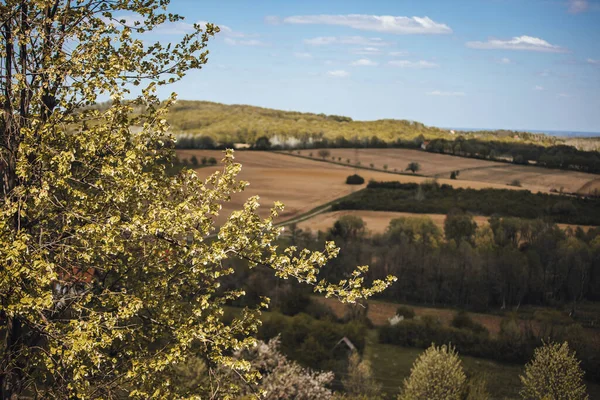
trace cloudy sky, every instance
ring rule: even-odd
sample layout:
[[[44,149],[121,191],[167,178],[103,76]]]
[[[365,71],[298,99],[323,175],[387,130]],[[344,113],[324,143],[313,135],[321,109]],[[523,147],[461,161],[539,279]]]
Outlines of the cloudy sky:
[[[173,9],[186,17],[186,22],[210,21],[223,28],[210,45],[209,65],[191,74],[173,88],[181,99],[209,100],[231,104],[248,104],[280,109],[344,115],[363,120],[389,118],[414,120],[441,127],[489,128],[590,131],[600,132],[600,0],[422,0],[418,1],[384,0],[355,1],[351,0],[253,1],[224,0],[218,1],[172,0]],[[164,41],[188,28],[181,23],[162,29]]]

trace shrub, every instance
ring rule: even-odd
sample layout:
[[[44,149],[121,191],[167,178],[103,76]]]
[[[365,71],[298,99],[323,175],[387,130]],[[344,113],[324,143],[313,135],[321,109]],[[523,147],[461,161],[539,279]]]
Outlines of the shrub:
[[[544,399],[563,400],[573,400],[588,399],[585,385],[583,379],[584,374],[579,365],[574,353],[570,351],[568,344],[565,342],[561,344],[555,343],[551,344],[547,344],[535,350],[534,357],[532,361],[525,366],[525,373],[520,377],[523,387],[521,394],[523,398],[540,400]]]
[[[211,165],[216,165],[217,163],[217,161],[215,157],[210,157],[208,160],[208,164]]]
[[[478,334],[485,333],[483,334],[488,334],[489,332],[484,326],[474,321],[468,313],[462,310],[461,309],[454,317],[451,323],[451,325],[457,328],[462,329],[466,329]]]
[[[325,304],[318,301],[313,301],[311,300],[304,310],[305,313],[316,319],[321,320],[328,320],[333,322],[337,322],[337,318],[335,314],[331,308]]]
[[[520,181],[521,180],[515,179],[513,180],[509,183],[510,186],[521,187],[522,185]]]
[[[420,164],[417,162],[410,162],[407,167],[406,170],[409,170],[414,173],[413,174],[420,170]]]
[[[355,185],[359,185],[364,184],[365,180],[360,176],[356,174],[355,174],[347,177],[346,182],[346,184]]]
[[[404,381],[403,391],[399,398],[408,400],[419,399],[433,399],[460,400],[465,390],[466,377],[461,362],[454,348],[444,345],[437,347],[434,344],[419,356],[413,365],[409,378]]]
[[[402,305],[398,307],[396,311],[396,315],[402,316],[406,319],[412,319],[415,317],[415,313],[413,309],[407,306]]]
[[[195,165],[195,167],[199,165],[199,163],[198,159],[194,154],[191,158],[191,162],[194,167]]]
[[[326,149],[322,149],[318,151],[318,155],[323,159],[324,159],[330,156],[330,151]]]

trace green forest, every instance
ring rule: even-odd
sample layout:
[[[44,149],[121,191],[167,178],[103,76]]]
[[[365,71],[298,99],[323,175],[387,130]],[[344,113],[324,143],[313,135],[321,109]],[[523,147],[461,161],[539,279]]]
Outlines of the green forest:
[[[167,117],[173,134],[182,139],[197,137],[209,137],[217,143],[243,143],[254,144],[261,137],[272,138],[276,136],[282,141],[289,138],[297,139],[301,143],[317,142],[325,138],[330,142],[343,139],[361,141],[368,144],[372,136],[386,143],[392,143],[398,139],[411,140],[422,136],[427,139],[442,138],[450,139],[454,137],[449,130],[427,126],[417,121],[387,119],[374,121],[354,121],[349,117],[278,110],[245,105],[228,105],[204,101],[184,101],[173,104]],[[545,146],[560,143],[559,139],[545,135],[503,130],[499,131],[461,132],[462,135],[500,141],[536,143]],[[518,139],[513,138],[518,134]]]

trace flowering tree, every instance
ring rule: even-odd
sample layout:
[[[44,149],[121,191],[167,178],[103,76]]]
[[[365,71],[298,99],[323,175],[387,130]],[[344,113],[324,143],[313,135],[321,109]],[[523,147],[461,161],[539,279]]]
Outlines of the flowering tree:
[[[547,344],[535,350],[533,359],[526,365],[524,374],[520,378],[523,384],[523,388],[521,392],[522,397],[526,399],[532,399],[583,400],[588,398],[585,385],[583,379],[584,374],[574,353],[570,350],[567,341],[561,344],[557,343]]]
[[[235,353],[235,358],[249,362],[253,370],[259,371],[257,386],[251,386],[240,383],[240,395],[262,394],[263,398],[269,400],[289,399],[310,400],[328,399],[332,397],[332,392],[327,386],[334,380],[334,374],[330,372],[318,372],[302,367],[295,362],[289,360],[279,351],[280,341],[279,337],[275,337],[267,343],[259,341],[256,346]],[[228,381],[236,381],[236,376],[229,372]]]
[[[224,156],[224,168],[203,182],[189,169],[169,177],[164,168],[174,157],[165,116],[175,96],[159,102],[155,89],[181,79],[189,70],[201,68],[208,60],[207,40],[220,30],[212,24],[187,24],[188,32],[175,43],[149,43],[149,34],[164,25],[181,22],[182,17],[168,12],[169,0],[8,0],[0,3],[0,107],[0,338],[0,398],[27,396],[39,398],[183,398],[202,392],[215,394],[214,370],[228,367],[252,382],[254,375],[245,361],[231,356],[232,351],[254,345],[253,335],[259,323],[257,310],[246,310],[229,324],[223,323],[223,305],[245,294],[240,290],[221,290],[221,279],[235,273],[225,262],[233,257],[248,260],[249,266],[266,265],[280,278],[293,278],[314,286],[316,291],[351,302],[383,290],[392,280],[374,282],[372,287],[362,287],[365,267],[358,268],[351,278],[334,285],[317,279],[319,271],[339,250],[330,242],[322,252],[299,251],[293,247],[280,251],[273,243],[280,233],[272,222],[283,206],[276,203],[267,219],[257,216],[258,198],[251,198],[216,231],[213,221],[231,195],[244,189],[245,183],[235,179],[240,170],[230,150]],[[194,358],[205,360],[209,382],[194,392],[179,393],[180,387],[172,384],[177,368]],[[99,95],[111,96],[112,102],[105,108],[91,107]]]
[[[454,348],[443,345],[439,347],[433,345],[420,355],[414,363],[411,369],[411,375],[405,380],[403,390],[399,398],[404,400],[429,399],[440,399],[457,400],[461,399],[465,389],[466,378],[461,362]]]

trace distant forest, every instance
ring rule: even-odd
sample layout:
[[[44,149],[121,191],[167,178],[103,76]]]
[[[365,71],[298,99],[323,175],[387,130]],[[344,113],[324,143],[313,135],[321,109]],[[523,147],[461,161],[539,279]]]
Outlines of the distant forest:
[[[596,151],[586,151],[567,144],[562,139],[542,134],[502,130],[492,131],[458,132],[427,126],[419,122],[403,120],[353,121],[350,117],[282,111],[242,105],[225,105],[216,103],[193,101],[181,101],[174,105],[167,117],[177,138],[176,148],[212,149],[231,148],[236,143],[245,143],[257,150],[275,150],[309,148],[423,148],[427,151],[458,156],[534,165],[594,173],[600,173],[600,154]],[[594,139],[580,139],[587,144],[595,143]]]

